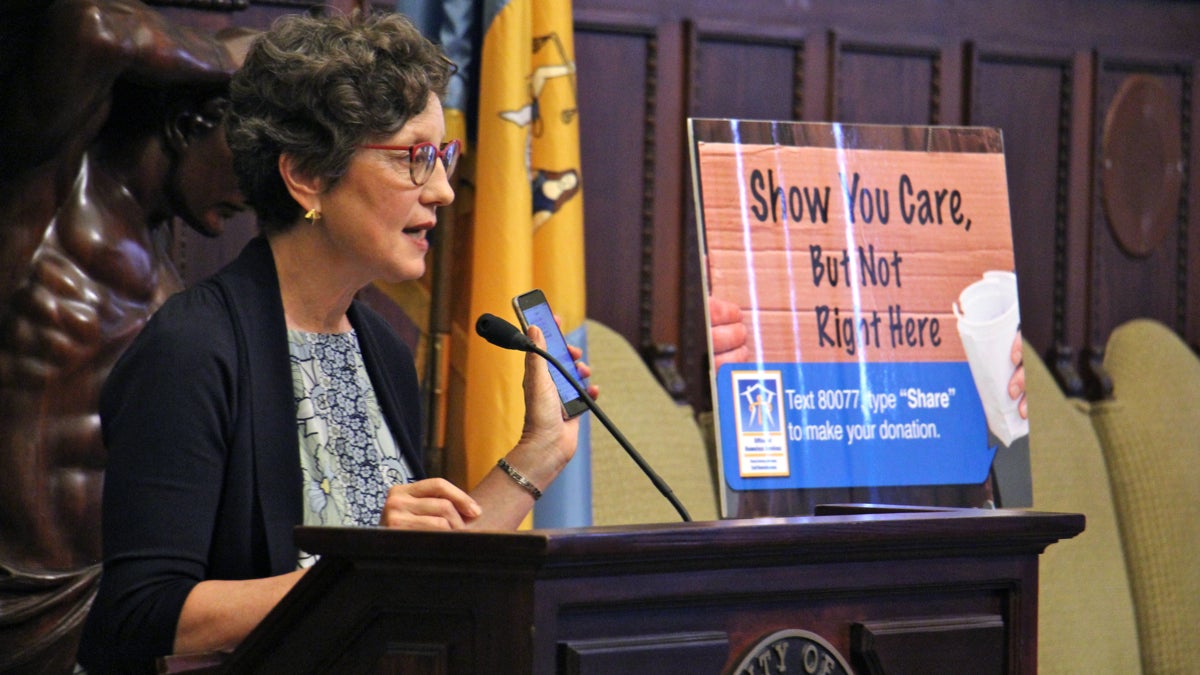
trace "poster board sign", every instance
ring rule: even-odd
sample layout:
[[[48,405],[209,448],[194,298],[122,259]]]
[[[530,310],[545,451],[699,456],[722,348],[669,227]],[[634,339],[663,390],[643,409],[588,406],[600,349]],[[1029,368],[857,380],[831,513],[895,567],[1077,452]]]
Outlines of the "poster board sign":
[[[998,504],[1003,491],[1004,506],[1029,506],[1028,417],[1023,400],[1020,325],[1002,137],[997,129],[690,119],[689,128],[696,210],[702,251],[716,431],[724,516],[800,515],[819,503],[846,500],[946,506],[982,506]]]

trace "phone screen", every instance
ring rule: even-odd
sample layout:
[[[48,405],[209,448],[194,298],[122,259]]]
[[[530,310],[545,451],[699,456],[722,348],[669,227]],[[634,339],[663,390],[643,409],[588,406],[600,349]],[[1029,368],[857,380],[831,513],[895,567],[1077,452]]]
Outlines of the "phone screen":
[[[516,297],[513,303],[523,328],[534,324],[541,329],[546,339],[547,351],[582,382],[568,349],[566,341],[554,318],[554,314],[541,291],[535,290]],[[587,409],[586,404],[572,385],[554,365],[546,363],[568,417],[572,417]]]

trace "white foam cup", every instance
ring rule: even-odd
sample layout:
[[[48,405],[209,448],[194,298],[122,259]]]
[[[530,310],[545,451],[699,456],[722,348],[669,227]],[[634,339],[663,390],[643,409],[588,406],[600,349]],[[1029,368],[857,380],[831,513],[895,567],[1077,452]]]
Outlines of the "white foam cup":
[[[1016,368],[1011,359],[1011,351],[1020,323],[1016,278],[1014,273],[1003,271],[989,271],[979,280],[964,288],[953,308],[969,367],[983,405],[986,418],[990,431],[1007,446],[1015,439],[1028,434],[1028,420],[1021,417],[1019,410],[1019,400],[1009,397],[1008,386]]]

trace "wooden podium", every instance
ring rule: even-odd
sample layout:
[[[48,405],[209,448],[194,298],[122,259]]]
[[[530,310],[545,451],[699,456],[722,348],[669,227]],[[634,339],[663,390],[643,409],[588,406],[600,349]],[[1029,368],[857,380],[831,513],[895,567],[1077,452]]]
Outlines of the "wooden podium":
[[[1074,536],[1084,529],[1083,515],[997,510],[902,510],[852,506],[825,508],[817,516],[505,533],[406,532],[375,529],[297,528],[298,546],[321,557],[320,561],[221,667],[224,672],[505,674],[512,673],[775,673],[781,665],[800,673],[841,673],[846,665],[856,673],[1036,673],[1038,555],[1053,542]]]

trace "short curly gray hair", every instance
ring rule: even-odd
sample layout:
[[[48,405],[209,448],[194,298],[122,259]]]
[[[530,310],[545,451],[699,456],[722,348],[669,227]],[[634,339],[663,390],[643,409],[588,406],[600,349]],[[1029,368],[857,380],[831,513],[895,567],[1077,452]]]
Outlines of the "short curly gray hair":
[[[259,215],[259,227],[265,235],[285,231],[299,221],[303,210],[288,192],[277,167],[280,154],[292,155],[303,173],[322,178],[332,187],[344,174],[358,145],[392,136],[426,107],[431,92],[442,98],[455,66],[408,20],[400,14],[355,12],[345,15],[314,17],[299,14],[280,17],[268,31],[255,38],[243,64],[230,83],[231,110],[226,119],[227,140],[234,156],[234,168],[243,194]]]

